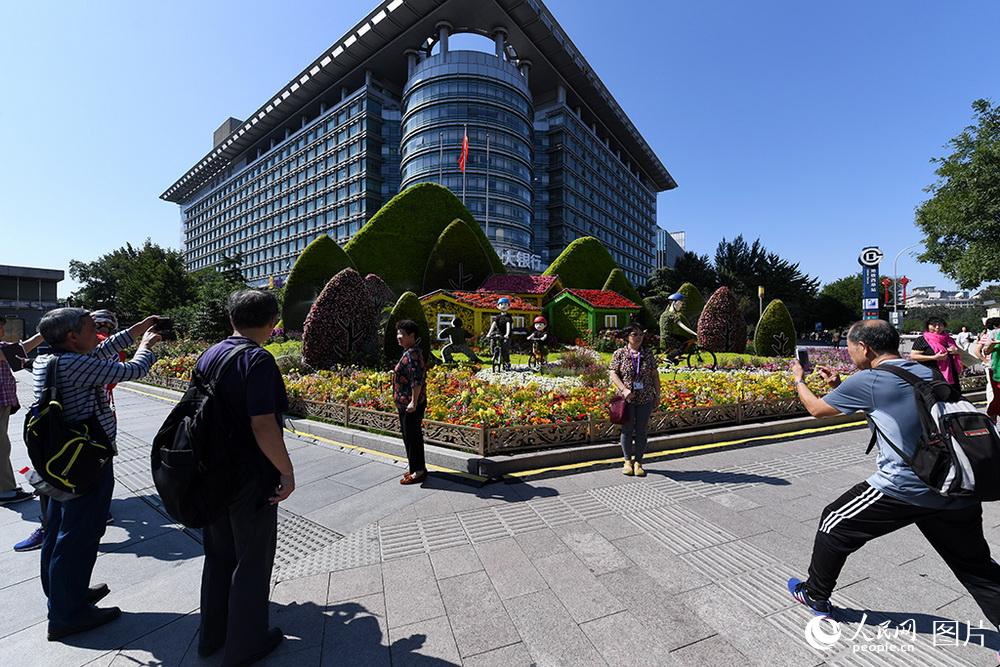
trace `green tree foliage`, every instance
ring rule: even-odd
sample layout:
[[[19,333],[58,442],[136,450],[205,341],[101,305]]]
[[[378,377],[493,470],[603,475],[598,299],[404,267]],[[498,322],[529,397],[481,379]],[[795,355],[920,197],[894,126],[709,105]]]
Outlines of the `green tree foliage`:
[[[442,232],[454,220],[461,219],[468,223],[489,259],[493,273],[506,273],[505,269],[479,225],[458,198],[445,187],[431,183],[420,183],[406,189],[388,201],[344,247],[360,273],[377,273],[395,293],[401,293],[408,290],[418,291],[422,288],[425,269],[432,250]]]
[[[732,290],[724,286],[717,289],[706,302],[698,322],[698,343],[702,348],[716,352],[736,352],[741,353],[745,350],[747,339],[747,327],[741,311]]]
[[[938,180],[925,190],[932,196],[916,209],[916,225],[925,234],[924,243],[926,249],[919,260],[937,264],[943,273],[951,277],[963,288],[973,288],[987,281],[1000,280],[1000,106],[992,105],[988,100],[980,99],[973,102],[974,122],[948,143],[952,152],[948,156],[933,159]]]
[[[286,331],[303,331],[305,320],[313,303],[332,277],[346,268],[355,268],[351,259],[339,245],[326,234],[321,234],[306,247],[296,260],[286,282],[282,312],[282,323]]]
[[[385,325],[384,336],[384,354],[386,364],[391,367],[397,363],[403,352],[396,339],[396,322],[408,319],[413,321],[417,324],[419,331],[420,345],[425,361],[429,364],[433,362],[430,349],[431,336],[426,318],[421,302],[414,292],[405,292],[400,297],[393,308]]]
[[[816,320],[822,322],[825,328],[838,328],[846,326],[861,318],[860,308],[862,296],[862,273],[856,273],[828,283],[822,287],[816,300],[813,310]]]
[[[246,284],[241,271],[242,257],[238,255],[234,257],[224,257],[219,267],[207,267],[191,274],[191,279],[195,287],[195,295],[191,303],[169,310],[165,314],[174,320],[176,331],[182,336],[214,343],[230,335],[233,330],[228,315],[228,299],[233,292],[245,288]]]
[[[805,327],[811,326],[812,314],[810,310],[820,281],[801,272],[798,263],[793,263],[766,249],[757,238],[751,245],[741,235],[730,241],[722,240],[716,250],[714,267],[721,285],[729,287],[747,321],[756,321],[758,313],[758,286],[764,286],[766,298],[780,298],[789,309],[794,321]]]
[[[771,301],[765,309],[761,318],[757,325],[754,337],[754,350],[756,354],[773,357],[788,357],[793,354],[797,337],[796,330],[790,314],[781,300],[777,299]]]
[[[376,346],[379,311],[365,289],[364,281],[354,268],[345,268],[330,279],[316,300],[306,319],[303,336],[303,359],[315,369],[328,368],[341,364],[374,365],[378,357]]]
[[[687,250],[677,261],[674,267],[662,267],[654,270],[646,284],[641,290],[646,296],[661,300],[675,291],[678,285],[687,282],[693,284],[704,293],[713,291],[718,285],[718,277],[710,259],[707,255],[701,255]]]
[[[611,272],[618,267],[604,245],[595,237],[582,237],[571,242],[549,266],[542,274],[547,276],[558,275],[564,288],[593,289],[601,289]]]
[[[92,309],[105,308],[115,311],[121,324],[132,323],[149,314],[161,314],[190,302],[195,294],[195,286],[185,269],[182,254],[178,251],[158,246],[147,239],[141,247],[136,248],[128,244],[90,262],[70,261],[70,275],[82,285],[71,297],[72,303]]]
[[[491,275],[493,268],[487,254],[470,224],[461,219],[456,219],[449,224],[440,235],[430,253],[426,266],[422,284],[424,294],[440,289],[449,290],[474,291]]]
[[[983,329],[983,318],[985,314],[982,309],[969,307],[930,307],[922,308],[907,309],[905,315],[902,327],[902,332],[923,332],[926,320],[931,317],[940,317],[948,323],[947,330],[954,335],[960,331],[962,326],[966,326],[971,332],[978,333]]]

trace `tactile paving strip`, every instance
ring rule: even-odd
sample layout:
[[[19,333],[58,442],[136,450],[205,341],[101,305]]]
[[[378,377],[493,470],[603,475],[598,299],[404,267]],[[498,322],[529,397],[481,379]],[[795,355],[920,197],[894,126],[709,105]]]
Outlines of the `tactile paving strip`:
[[[798,574],[786,565],[775,565],[744,573],[734,577],[717,581],[720,587],[759,615],[766,616],[799,604],[787,592],[787,581]]]
[[[555,497],[532,500],[528,504],[549,527],[553,527],[579,521],[583,519],[571,506],[560,497]]]
[[[282,581],[335,571],[355,568],[380,562],[378,528],[376,524],[370,524],[355,532],[322,549],[274,570],[272,578],[277,581]]]
[[[342,539],[340,534],[308,519],[279,509],[280,518],[277,528],[277,545],[274,564],[277,570],[283,567],[321,550]]]
[[[745,542],[726,543],[682,554],[681,559],[699,571],[714,579],[734,577],[753,570],[773,566],[779,562],[776,558]]]
[[[676,506],[669,506],[644,510],[627,515],[628,519],[663,544],[675,554],[682,554],[699,549],[736,540],[736,536],[686,510]]]
[[[633,483],[589,490],[591,497],[613,510],[620,513],[626,513],[663,506],[674,503],[675,499],[664,493],[662,484],[637,484]],[[692,497],[698,495],[693,493]]]
[[[542,519],[530,506],[523,504],[512,504],[497,508],[495,512],[510,534],[517,535],[545,528],[546,524]]]
[[[510,536],[508,529],[492,507],[487,509],[463,512],[457,515],[470,540],[474,544]]]

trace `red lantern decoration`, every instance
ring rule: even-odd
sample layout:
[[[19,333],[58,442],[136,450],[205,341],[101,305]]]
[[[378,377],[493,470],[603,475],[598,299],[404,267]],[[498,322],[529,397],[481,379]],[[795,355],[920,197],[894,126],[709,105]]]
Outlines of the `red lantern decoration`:
[[[902,286],[902,303],[904,310],[906,306],[906,290],[907,286],[911,281],[905,275],[899,279],[899,282]]]
[[[882,276],[881,283],[884,289],[884,303],[887,304],[889,303],[889,289],[892,284],[892,280],[887,276]]]

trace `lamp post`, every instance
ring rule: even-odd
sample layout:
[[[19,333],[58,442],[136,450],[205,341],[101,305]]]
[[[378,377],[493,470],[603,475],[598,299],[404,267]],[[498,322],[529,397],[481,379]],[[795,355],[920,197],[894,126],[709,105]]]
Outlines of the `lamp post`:
[[[920,242],[908,246],[898,252],[894,259],[893,265],[894,283],[894,296],[893,313],[898,312],[899,290],[899,277],[897,265],[899,257],[904,253],[920,245]]]
[[[764,286],[758,286],[759,308],[759,320],[762,319],[763,307],[763,301],[765,290]]]

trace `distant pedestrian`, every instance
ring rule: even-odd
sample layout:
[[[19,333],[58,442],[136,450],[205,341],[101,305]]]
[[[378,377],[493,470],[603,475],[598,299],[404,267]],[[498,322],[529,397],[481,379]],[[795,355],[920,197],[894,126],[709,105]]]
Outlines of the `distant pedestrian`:
[[[207,377],[211,368],[237,346],[246,346],[216,380],[216,395],[220,397],[232,429],[229,441],[216,443],[233,458],[234,493],[221,516],[202,530],[205,558],[201,587],[201,616],[198,652],[204,658],[226,647],[222,665],[252,664],[270,654],[283,640],[282,630],[270,627],[269,608],[270,583],[276,549],[278,503],[288,498],[295,488],[294,470],[283,439],[282,414],[289,408],[284,383],[274,357],[262,347],[279,319],[277,300],[269,291],[239,290],[230,296],[227,307],[234,334],[208,349],[199,359],[195,368]]]
[[[974,340],[975,336],[966,326],[962,326],[960,332],[955,337],[956,345],[962,350],[968,350],[971,344]]]
[[[20,407],[17,395],[16,384],[13,372],[22,369],[28,353],[35,349],[42,341],[41,333],[19,343],[9,343],[2,340],[6,335],[6,318],[0,315],[0,505],[16,503],[33,498],[34,494],[24,490],[17,484],[11,464],[11,442],[7,434],[10,416],[18,411]]]
[[[932,369],[937,369],[948,383],[961,392],[960,379],[962,368],[960,358],[960,351],[955,341],[946,331],[947,323],[942,317],[932,317],[927,319],[924,333],[914,341],[910,355],[911,360],[919,362]]]
[[[996,420],[1000,413],[1000,317],[993,317],[986,321],[987,333],[981,338],[980,355],[986,367],[987,379],[987,415]]]
[[[611,381],[626,401],[625,419],[621,426],[620,442],[624,459],[622,473],[628,476],[635,475],[641,477],[646,475],[642,463],[647,443],[647,429],[651,414],[659,403],[661,391],[658,367],[655,355],[650,348],[644,346],[646,331],[637,325],[631,325],[626,331],[626,345],[614,352],[608,372]]]
[[[426,366],[419,344],[419,329],[416,323],[410,320],[400,320],[397,324],[397,341],[404,351],[393,372],[393,397],[397,408],[401,432],[408,460],[408,472],[403,475],[399,483],[405,485],[422,483],[426,478],[427,473],[425,462],[422,423],[427,404],[426,389]]]
[[[934,376],[931,368],[899,358],[899,333],[884,320],[864,320],[853,325],[847,335],[847,350],[859,371],[842,382],[835,370],[823,366],[816,369],[834,390],[821,399],[815,396],[805,383],[803,369],[797,362],[792,365],[799,398],[812,417],[826,417],[863,411],[868,418],[878,445],[877,472],[852,488],[823,510],[814,544],[808,580],[789,579],[788,587],[794,598],[821,616],[833,614],[830,598],[847,558],[871,540],[914,523],[973,597],[993,625],[1000,625],[1000,565],[993,561],[984,534],[981,502],[973,499],[947,497],[926,486],[895,449],[899,449],[911,461],[923,432],[912,385],[891,371],[874,369],[893,367],[929,380]]]
[[[457,317],[453,320],[452,325],[442,330],[440,334],[440,338],[450,341],[442,348],[442,357],[445,363],[452,363],[453,359],[451,355],[457,352],[465,355],[470,362],[478,363],[482,362],[468,344],[467,339],[473,335],[463,328],[463,321]]]
[[[834,343],[835,349],[839,349],[842,345],[844,333],[842,329],[838,329],[834,336]]]
[[[95,415],[113,450],[116,442],[117,424],[108,402],[105,386],[110,383],[137,379],[147,374],[155,358],[151,349],[161,338],[149,330],[157,319],[151,317],[98,343],[95,324],[89,312],[81,308],[59,308],[45,313],[38,328],[51,350],[49,354],[39,355],[33,365],[34,395],[38,401],[46,388],[47,366],[52,355],[56,356],[56,382],[64,419],[71,423],[80,423]],[[97,608],[94,603],[110,593],[106,584],[90,587],[90,578],[96,561],[99,542],[105,531],[114,485],[113,465],[109,461],[102,469],[96,486],[69,500],[49,499],[45,520],[45,532],[41,555],[41,583],[48,600],[48,639],[52,641],[103,625],[121,616],[119,607]],[[143,336],[131,361],[121,362],[117,353],[130,347],[138,336]]]

